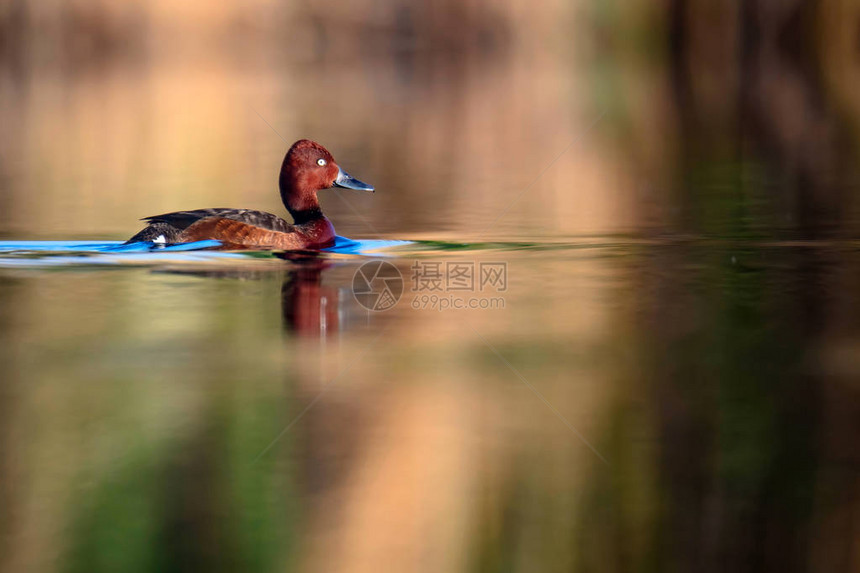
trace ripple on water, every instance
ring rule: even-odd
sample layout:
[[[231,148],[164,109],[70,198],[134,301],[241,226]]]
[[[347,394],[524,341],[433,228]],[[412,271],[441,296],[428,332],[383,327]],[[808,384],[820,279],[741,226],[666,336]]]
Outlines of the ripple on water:
[[[217,241],[209,240],[163,247],[148,243],[127,244],[119,241],[0,241],[0,268],[36,268],[43,267],[125,265],[133,266],[169,263],[215,263],[226,262],[235,263],[244,261],[250,263],[264,259],[276,259],[275,253],[267,251],[224,251],[214,250],[221,244]],[[411,241],[387,240],[354,240],[338,236],[335,245],[323,251],[330,253],[345,255],[372,256],[392,256],[395,249],[411,244]]]
[[[150,243],[127,244],[117,241],[0,241],[0,268],[22,268],[106,266],[152,266],[168,264],[249,265],[268,261],[273,263],[285,258],[282,253],[267,251],[219,251],[219,241],[209,240],[164,247]],[[440,240],[351,239],[337,236],[335,245],[321,251],[324,258],[378,257],[395,258],[443,256],[460,256],[471,253],[597,250],[606,254],[618,250],[627,252],[634,247],[648,246],[697,245],[704,247],[736,247],[740,244],[749,245],[750,241],[680,237],[645,238],[620,236],[580,237],[542,241],[501,241],[463,242]],[[818,242],[811,245],[799,245],[794,242],[774,242],[752,241],[759,247],[829,246]],[[317,256],[317,251],[309,251],[309,256]],[[857,248],[857,244],[841,246]]]

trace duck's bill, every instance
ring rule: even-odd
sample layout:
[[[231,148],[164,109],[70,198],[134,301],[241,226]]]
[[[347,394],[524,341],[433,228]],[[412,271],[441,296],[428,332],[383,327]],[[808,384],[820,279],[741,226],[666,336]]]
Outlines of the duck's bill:
[[[338,175],[334,183],[334,186],[338,187],[371,192],[375,192],[374,187],[352,177],[342,169],[338,168]]]

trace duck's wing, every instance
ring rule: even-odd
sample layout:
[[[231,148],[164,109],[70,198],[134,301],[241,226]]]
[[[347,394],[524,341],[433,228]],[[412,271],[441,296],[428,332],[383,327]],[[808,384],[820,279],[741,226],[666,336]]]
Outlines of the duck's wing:
[[[181,231],[202,220],[210,218],[227,219],[268,230],[284,233],[295,232],[295,227],[282,218],[267,212],[245,209],[211,208],[185,211],[178,211],[144,218],[150,225],[159,223],[163,223],[175,228],[177,231]]]
[[[280,233],[291,233],[295,232],[295,227],[283,219],[270,213],[245,209],[211,208],[167,213],[144,218],[148,225],[127,241],[127,243],[142,242],[173,243],[190,241],[187,237],[183,235],[187,228],[204,221],[217,220],[233,221],[264,231],[270,231]]]
[[[233,219],[224,217],[210,216],[197,221],[178,234],[178,242],[192,242],[212,239],[220,241],[227,248],[246,248],[299,249],[307,246],[307,239],[294,230],[290,232],[283,232],[265,228]]]

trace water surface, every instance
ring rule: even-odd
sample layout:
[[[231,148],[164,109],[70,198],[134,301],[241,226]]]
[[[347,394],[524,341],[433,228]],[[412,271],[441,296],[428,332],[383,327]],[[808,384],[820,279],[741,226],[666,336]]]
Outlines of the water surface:
[[[396,244],[359,241],[315,255],[127,249],[114,242],[0,243],[0,356],[4,365],[2,400],[4,538],[13,558],[42,569],[101,570],[226,567],[247,570],[354,570],[380,562],[409,563],[424,559],[450,570],[488,570],[525,560],[532,570],[698,567],[704,563],[796,563],[796,559],[836,560],[855,543],[848,533],[819,538],[811,533],[837,527],[842,517],[840,498],[852,487],[857,373],[850,306],[860,275],[860,248],[854,243],[600,236],[559,238],[551,243],[473,244],[443,241]],[[413,280],[417,268],[505,263],[505,289],[425,291]],[[405,279],[401,301],[385,312],[369,312],[353,297],[353,279],[361,264],[381,259],[394,264]],[[502,300],[502,307],[453,311],[419,302],[430,296]]]

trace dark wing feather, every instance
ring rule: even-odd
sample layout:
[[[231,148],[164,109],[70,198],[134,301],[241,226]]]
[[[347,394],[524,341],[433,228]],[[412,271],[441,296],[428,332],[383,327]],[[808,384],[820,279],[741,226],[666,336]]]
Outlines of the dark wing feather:
[[[184,211],[179,211],[146,217],[142,219],[148,223],[146,228],[130,239],[128,242],[147,241],[152,241],[163,235],[166,242],[171,243],[179,240],[179,234],[190,226],[200,221],[211,218],[227,219],[236,221],[264,229],[284,233],[290,233],[295,231],[295,227],[280,217],[270,213],[245,209],[212,208]]]
[[[224,218],[233,220],[265,229],[280,232],[293,232],[295,227],[282,218],[270,213],[260,211],[244,209],[212,208],[169,213],[143,218],[150,223],[163,222],[182,230],[200,220],[211,217]]]

